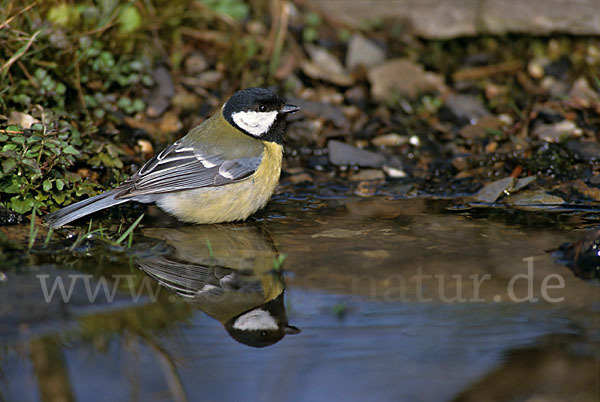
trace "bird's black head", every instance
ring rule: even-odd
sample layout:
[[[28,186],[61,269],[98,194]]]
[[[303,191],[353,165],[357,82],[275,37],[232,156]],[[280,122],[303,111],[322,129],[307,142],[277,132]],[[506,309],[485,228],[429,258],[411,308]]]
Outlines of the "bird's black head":
[[[283,140],[283,133],[285,126],[285,115],[300,110],[297,106],[285,104],[283,100],[275,93],[266,88],[249,88],[236,92],[224,105],[222,111],[224,118],[232,125],[246,134],[261,140],[275,142],[281,144]]]
[[[233,318],[224,324],[227,331],[232,338],[241,343],[254,347],[266,347],[278,342],[286,335],[297,334],[301,332],[298,328],[288,324],[284,302],[284,295],[283,291],[279,296],[263,305],[239,315]]]

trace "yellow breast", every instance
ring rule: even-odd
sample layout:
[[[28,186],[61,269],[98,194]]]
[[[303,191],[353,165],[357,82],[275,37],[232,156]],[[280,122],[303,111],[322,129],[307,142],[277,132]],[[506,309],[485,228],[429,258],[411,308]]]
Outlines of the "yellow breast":
[[[265,206],[273,193],[278,183],[281,170],[283,147],[278,144],[265,141],[262,161],[255,173],[242,181],[217,187],[210,187],[165,194],[156,203],[160,208],[173,215],[181,221],[200,224],[227,222],[243,220],[261,208]]]

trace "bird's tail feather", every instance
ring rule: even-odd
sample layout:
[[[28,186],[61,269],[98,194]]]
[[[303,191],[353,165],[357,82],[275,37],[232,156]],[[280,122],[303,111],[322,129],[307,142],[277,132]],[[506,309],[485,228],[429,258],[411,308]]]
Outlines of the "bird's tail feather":
[[[68,206],[62,209],[46,215],[45,220],[52,228],[57,228],[82,217],[103,209],[129,201],[128,199],[115,199],[115,196],[123,190],[121,189],[115,189],[76,203]]]

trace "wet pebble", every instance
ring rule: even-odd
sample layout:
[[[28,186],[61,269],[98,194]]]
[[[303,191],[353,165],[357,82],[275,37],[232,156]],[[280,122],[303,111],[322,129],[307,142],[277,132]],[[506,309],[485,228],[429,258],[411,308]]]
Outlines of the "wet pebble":
[[[400,135],[395,133],[390,133],[384,135],[378,136],[372,139],[371,142],[373,145],[380,146],[388,146],[390,147],[399,146],[409,142],[409,137]]]
[[[537,205],[559,205],[565,202],[561,197],[555,196],[547,193],[542,188],[537,190],[528,190],[512,195],[506,197],[503,201],[503,203],[515,206],[528,207],[534,208]]]
[[[388,177],[398,179],[407,177],[407,175],[406,171],[401,168],[397,166],[393,166],[383,165],[383,170]]]
[[[361,197],[370,197],[376,194],[380,181],[360,181],[354,190],[354,194]]]
[[[377,169],[361,169],[356,173],[351,175],[350,178],[351,181],[364,181],[381,180],[385,179],[385,175],[381,170]]]
[[[292,184],[296,184],[304,182],[313,182],[313,178],[307,173],[299,173],[301,174],[296,174],[288,177],[287,180],[291,182]]]

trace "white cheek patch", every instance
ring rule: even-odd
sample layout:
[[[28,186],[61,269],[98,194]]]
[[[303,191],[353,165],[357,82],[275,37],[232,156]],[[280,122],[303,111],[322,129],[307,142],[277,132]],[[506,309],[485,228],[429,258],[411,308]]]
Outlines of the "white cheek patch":
[[[277,330],[278,326],[273,316],[268,312],[264,310],[260,309],[256,309],[244,314],[235,320],[233,328],[240,330]]]
[[[243,130],[255,136],[261,136],[267,133],[276,119],[278,112],[276,111],[265,112],[245,111],[232,113],[232,120]]]

